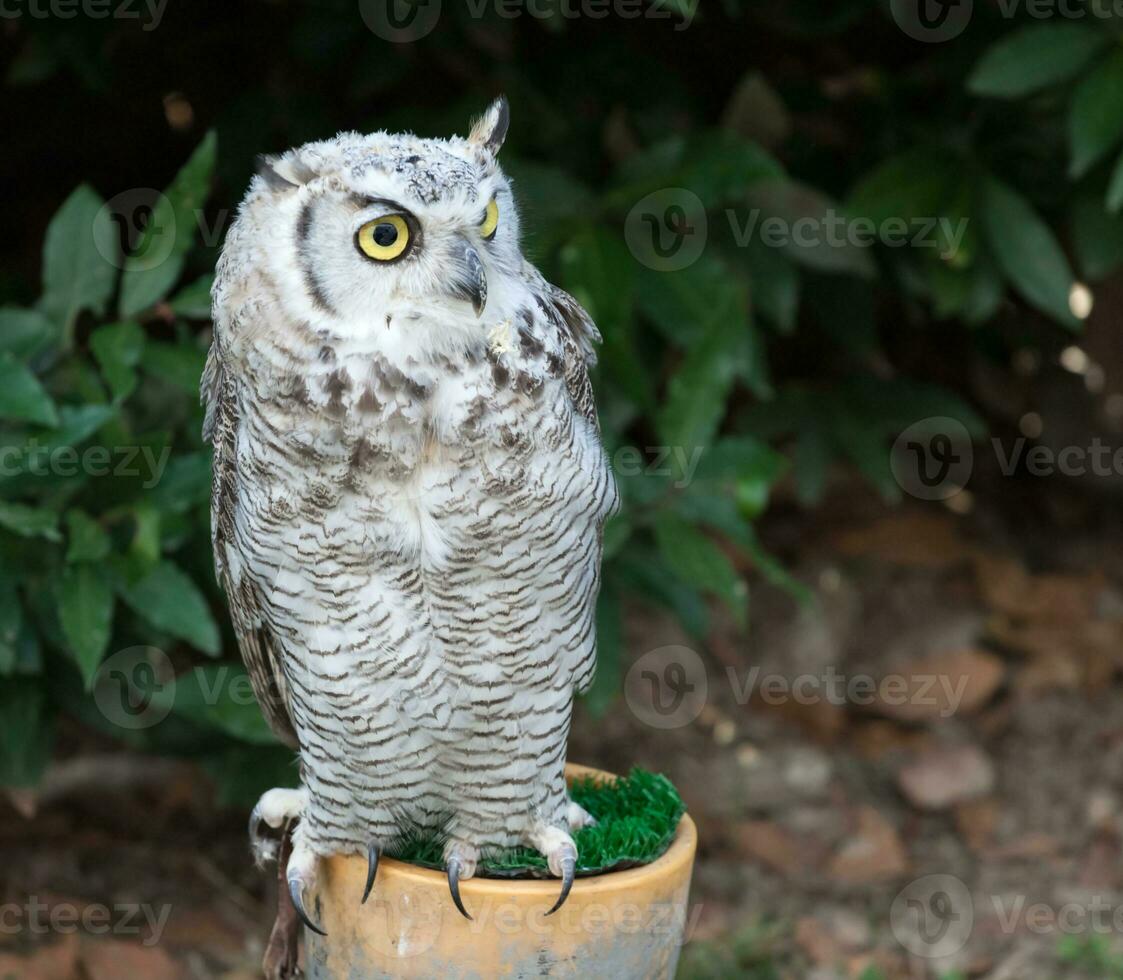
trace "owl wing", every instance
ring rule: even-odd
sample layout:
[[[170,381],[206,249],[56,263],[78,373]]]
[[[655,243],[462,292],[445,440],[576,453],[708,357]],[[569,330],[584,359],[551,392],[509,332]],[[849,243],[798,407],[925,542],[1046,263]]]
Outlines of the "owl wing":
[[[599,431],[595,399],[588,369],[597,363],[595,346],[603,338],[586,310],[567,292],[546,282],[547,298],[566,329],[563,335],[564,380],[575,410],[585,418]]]
[[[217,339],[210,349],[201,384],[201,396],[205,409],[203,437],[214,446],[212,489],[212,543],[216,573],[226,595],[241,653],[257,699],[265,717],[275,735],[289,747],[298,748],[298,740],[289,714],[287,684],[280,660],[279,647],[265,622],[256,588],[249,575],[232,576],[226,559],[226,548],[234,542],[234,512],[239,484],[237,447],[238,417],[238,399],[235,381],[223,368]]]

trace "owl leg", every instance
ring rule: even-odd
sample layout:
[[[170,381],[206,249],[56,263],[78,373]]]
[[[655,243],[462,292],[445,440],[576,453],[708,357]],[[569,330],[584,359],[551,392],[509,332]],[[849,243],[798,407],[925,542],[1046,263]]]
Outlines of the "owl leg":
[[[567,801],[566,814],[566,821],[571,832],[597,824],[597,820],[582,807],[571,799]]]
[[[558,899],[546,915],[550,915],[557,911],[565,902],[574,883],[577,857],[577,848],[572,838],[566,831],[554,826],[538,823],[528,836],[529,844],[546,857],[549,870],[553,875],[562,879],[562,887]]]
[[[289,893],[296,913],[305,926],[322,936],[327,933],[313,921],[305,910],[304,896],[316,883],[318,860],[316,855],[305,841],[302,833],[303,825],[298,825],[293,834],[293,848],[289,859],[286,877]]]
[[[274,788],[263,794],[251,813],[249,824],[249,833],[251,848],[256,863],[260,868],[269,861],[276,859],[281,835],[268,834],[265,827],[282,832],[286,824],[302,815],[307,802],[307,790],[303,787],[296,789]]]
[[[444,854],[450,893],[456,907],[465,918],[471,920],[472,916],[466,911],[459,892],[459,880],[474,877],[479,857],[479,848],[461,841],[451,841],[446,845]]]

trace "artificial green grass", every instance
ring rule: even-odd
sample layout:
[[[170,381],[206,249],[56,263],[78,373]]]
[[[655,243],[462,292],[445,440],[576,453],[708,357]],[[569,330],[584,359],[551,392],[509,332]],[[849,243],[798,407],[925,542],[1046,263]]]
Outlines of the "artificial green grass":
[[[591,777],[578,778],[570,787],[570,797],[597,820],[597,825],[578,830],[574,835],[578,850],[577,875],[592,875],[649,863],[663,854],[670,845],[685,808],[680,796],[665,776],[634,767],[627,776],[601,782]],[[545,858],[531,848],[518,847],[482,856],[476,874],[485,877],[549,877]],[[411,831],[386,850],[388,856],[416,865],[441,870],[444,866],[442,854],[446,837],[441,831]]]

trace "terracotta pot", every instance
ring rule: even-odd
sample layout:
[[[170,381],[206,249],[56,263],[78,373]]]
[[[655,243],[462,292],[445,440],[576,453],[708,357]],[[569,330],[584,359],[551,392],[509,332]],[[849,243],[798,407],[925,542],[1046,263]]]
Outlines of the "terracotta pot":
[[[307,976],[313,980],[366,980],[376,978],[473,978],[554,976],[609,977],[631,980],[673,978],[685,930],[689,886],[697,839],[694,821],[684,815],[669,850],[648,866],[577,879],[565,906],[547,919],[561,886],[556,879],[514,880],[475,878],[461,882],[461,895],[474,920],[465,920],[452,905],[445,874],[383,858],[368,904],[360,905],[366,874],[366,859],[358,856],[334,857],[321,862],[318,887],[309,895],[309,908],[328,934],[326,938],[305,930]],[[610,778],[609,774],[573,765],[567,767],[567,779],[586,774]]]

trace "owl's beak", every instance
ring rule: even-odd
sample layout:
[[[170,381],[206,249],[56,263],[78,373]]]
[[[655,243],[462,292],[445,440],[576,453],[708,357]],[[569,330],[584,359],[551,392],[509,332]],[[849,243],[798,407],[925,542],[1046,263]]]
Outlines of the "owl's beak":
[[[481,315],[487,300],[487,280],[482,262],[475,248],[467,239],[460,238],[455,247],[453,268],[450,277],[450,293],[453,297],[471,302],[477,317]]]

